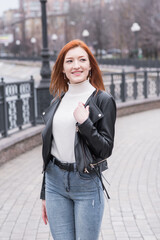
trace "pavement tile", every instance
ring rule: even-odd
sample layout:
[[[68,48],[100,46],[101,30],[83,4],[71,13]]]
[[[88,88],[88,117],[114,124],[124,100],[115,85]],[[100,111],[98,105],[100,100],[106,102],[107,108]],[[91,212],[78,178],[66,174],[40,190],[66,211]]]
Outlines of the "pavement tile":
[[[156,240],[157,238],[156,237],[152,235],[153,236],[149,235],[147,236],[143,236],[144,240]]]
[[[118,118],[116,123],[115,146],[112,156],[108,159],[109,169],[104,174],[105,178],[110,182],[110,186],[104,182],[111,197],[109,201],[105,199],[106,205],[102,225],[101,232],[99,240],[160,240],[160,160],[160,134],[160,112],[158,108],[157,110],[139,113],[124,117]],[[42,168],[41,145],[6,163],[0,167],[0,240],[53,240],[49,231],[49,225],[45,226],[41,218],[41,202],[39,199],[39,194],[41,186],[42,175],[41,172]]]
[[[143,238],[139,237],[133,237],[132,239],[132,237],[128,239],[133,240],[143,240]]]

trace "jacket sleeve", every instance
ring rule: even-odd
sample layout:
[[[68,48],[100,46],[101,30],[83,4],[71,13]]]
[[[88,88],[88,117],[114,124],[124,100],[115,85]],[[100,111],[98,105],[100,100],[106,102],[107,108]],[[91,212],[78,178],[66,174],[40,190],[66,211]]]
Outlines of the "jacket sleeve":
[[[42,185],[40,195],[40,199],[45,200],[45,173],[43,174],[43,178]]]
[[[114,141],[115,126],[116,114],[116,105],[114,100],[110,95],[109,99],[108,97],[103,99],[100,104],[99,107],[104,115],[96,124],[93,124],[93,123],[89,117],[84,123],[80,124],[78,124],[79,131],[82,136],[86,141],[87,144],[92,152],[97,156],[103,159],[107,158],[111,155],[113,147]]]

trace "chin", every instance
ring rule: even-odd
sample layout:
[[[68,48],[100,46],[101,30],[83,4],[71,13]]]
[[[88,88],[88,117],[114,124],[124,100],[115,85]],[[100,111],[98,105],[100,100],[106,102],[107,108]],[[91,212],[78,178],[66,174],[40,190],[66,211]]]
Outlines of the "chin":
[[[70,83],[75,84],[76,84],[86,81],[88,79],[83,80],[85,79],[80,79],[76,78],[78,79],[72,79],[74,80],[71,79]]]
[[[86,80],[77,80],[76,83],[81,83],[85,81]]]

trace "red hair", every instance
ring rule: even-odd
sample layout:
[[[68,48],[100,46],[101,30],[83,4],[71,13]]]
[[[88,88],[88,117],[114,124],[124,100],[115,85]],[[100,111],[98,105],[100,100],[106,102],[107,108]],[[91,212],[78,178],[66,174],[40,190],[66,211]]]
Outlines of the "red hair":
[[[52,71],[51,78],[50,88],[49,89],[51,94],[56,95],[57,95],[60,97],[62,92],[66,92],[68,89],[68,79],[64,79],[63,68],[64,59],[68,51],[73,48],[80,47],[84,49],[87,53],[89,58],[91,69],[91,73],[90,82],[97,90],[105,90],[105,88],[104,86],[101,72],[97,62],[94,56],[86,44],[82,41],[78,39],[75,39],[66,44],[61,50],[58,56]]]

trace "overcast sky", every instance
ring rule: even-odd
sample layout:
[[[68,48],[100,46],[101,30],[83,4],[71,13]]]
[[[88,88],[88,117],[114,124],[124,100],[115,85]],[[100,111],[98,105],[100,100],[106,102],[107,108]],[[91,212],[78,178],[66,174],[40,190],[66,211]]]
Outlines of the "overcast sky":
[[[10,0],[12,1],[6,0],[1,0],[0,5],[0,16],[2,16],[3,11],[10,9],[13,9],[18,8],[18,4],[19,0]]]

